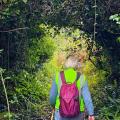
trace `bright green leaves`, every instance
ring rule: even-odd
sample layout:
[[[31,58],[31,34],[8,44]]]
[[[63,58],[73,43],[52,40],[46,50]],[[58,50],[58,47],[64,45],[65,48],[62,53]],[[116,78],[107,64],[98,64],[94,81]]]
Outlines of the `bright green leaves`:
[[[40,31],[42,35],[41,34],[41,38],[34,38],[30,40],[29,45],[29,46],[26,51],[26,64],[27,68],[31,68],[40,67],[42,63],[43,63],[53,55],[55,48],[55,44],[54,40],[49,31],[50,31],[50,28],[48,28],[44,25],[40,25]]]
[[[27,3],[28,0],[21,0],[25,3]]]
[[[109,19],[114,21],[118,24],[120,25],[120,15],[118,14],[117,14],[110,16],[110,18]]]
[[[16,1],[14,0],[2,0],[4,4]]]
[[[120,37],[118,37],[116,41],[119,43],[120,43]]]
[[[35,75],[31,74],[24,70],[20,72],[19,75],[14,78],[16,81],[17,79],[17,82],[21,83],[19,84],[18,84],[15,90],[16,92],[16,94],[19,99],[18,101],[20,102],[20,99],[22,99],[25,101],[27,100],[28,103],[29,101],[31,105],[34,105],[34,102],[33,103],[30,101],[33,101],[39,102],[41,101],[39,100],[44,98],[45,101],[46,97],[47,99],[46,94],[49,95],[46,93],[46,89],[45,86],[48,87],[44,84],[48,84],[44,81],[44,83],[42,83],[40,79],[38,79],[40,80],[36,79]]]

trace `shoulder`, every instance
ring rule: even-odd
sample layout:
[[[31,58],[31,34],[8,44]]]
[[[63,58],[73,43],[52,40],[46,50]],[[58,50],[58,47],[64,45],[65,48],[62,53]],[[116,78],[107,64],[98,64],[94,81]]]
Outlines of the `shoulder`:
[[[78,72],[76,73],[80,75],[78,76],[80,76],[78,80],[84,79],[85,81],[86,79],[86,75],[83,73]]]
[[[58,83],[60,71],[57,71],[55,74],[55,81],[58,86]]]
[[[80,76],[77,82],[77,84],[78,88],[82,88],[86,82],[86,75],[82,73],[81,75],[80,73]]]
[[[83,72],[81,75],[82,79],[86,80],[86,76]]]
[[[86,82],[88,80],[86,79],[86,75],[85,74],[81,74],[80,78],[80,82],[83,86]]]

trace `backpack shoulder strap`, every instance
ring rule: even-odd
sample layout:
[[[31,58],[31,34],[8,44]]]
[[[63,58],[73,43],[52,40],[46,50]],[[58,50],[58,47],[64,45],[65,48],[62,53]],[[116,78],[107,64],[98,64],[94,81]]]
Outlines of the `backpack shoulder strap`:
[[[64,71],[62,71],[61,70],[60,75],[62,82],[63,83],[65,84],[66,82],[65,78]]]
[[[77,82],[77,79],[78,81],[81,75],[81,73],[77,72],[77,76],[75,81]]]
[[[60,89],[62,85],[62,84],[66,83],[65,76],[64,75],[64,71],[62,71],[59,73],[58,80],[58,97],[60,93]]]
[[[78,89],[81,90],[84,85],[86,81],[85,75],[83,74],[78,73],[77,76],[80,76],[76,78],[76,81]],[[78,78],[78,79],[77,80],[77,78]]]

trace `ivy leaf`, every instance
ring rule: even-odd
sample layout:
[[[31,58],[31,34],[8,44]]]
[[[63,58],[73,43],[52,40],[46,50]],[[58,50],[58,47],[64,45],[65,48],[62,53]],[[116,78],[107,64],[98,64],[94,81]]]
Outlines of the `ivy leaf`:
[[[28,0],[23,0],[24,3],[27,3]]]

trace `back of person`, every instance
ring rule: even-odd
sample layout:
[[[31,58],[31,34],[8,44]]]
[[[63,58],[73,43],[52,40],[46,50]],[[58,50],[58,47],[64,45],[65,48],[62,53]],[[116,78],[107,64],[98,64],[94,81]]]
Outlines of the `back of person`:
[[[89,120],[94,120],[94,116],[93,115],[94,113],[93,106],[90,94],[86,80],[85,76],[84,76],[81,71],[81,74],[79,78],[76,82],[76,86],[79,91],[79,104],[78,104],[80,109],[77,115],[75,116],[71,116],[70,118],[68,114],[68,117],[61,114],[61,110],[60,112],[61,106],[61,101],[60,99],[61,95],[60,97],[61,93],[60,95],[62,84],[63,84],[61,79],[61,75],[59,74],[62,72],[57,72],[55,76],[54,81],[53,81],[50,93],[50,102],[53,107],[55,107],[55,120],[84,120],[84,114],[85,106],[86,106],[89,116]],[[74,56],[70,56],[70,58],[69,56],[65,62],[63,71],[66,84],[73,84],[75,81],[77,77],[76,67],[78,64],[78,59]],[[61,107],[66,107],[65,104]],[[84,107],[84,103],[85,101],[85,105]],[[83,96],[83,98],[80,97]],[[67,106],[69,107],[68,104]],[[69,113],[68,111],[67,113]]]
[[[59,116],[60,118],[58,119],[63,120],[75,120],[73,119],[78,120],[76,119],[83,120],[81,119],[85,117],[83,116],[84,114],[83,112],[85,108],[84,109],[84,104],[83,100],[80,101],[79,97],[78,99],[78,103],[75,103],[78,105],[80,105],[73,108],[78,109],[80,110],[75,114],[78,115],[74,117],[74,112],[73,115],[72,113],[73,117],[71,115],[71,119],[69,116],[69,112],[71,112],[70,113],[75,111],[70,108],[67,108],[72,110],[70,111],[68,112],[68,116],[70,118],[67,118],[61,117],[63,116],[59,114],[62,112],[59,112],[60,110],[61,100],[59,98],[61,89],[62,83],[60,72],[59,71],[56,75],[56,83],[58,87],[58,91],[59,91],[56,101],[56,105],[55,106],[57,110],[59,110],[57,114],[57,112],[56,111],[57,117]],[[66,84],[71,85],[75,83],[77,88],[78,88],[78,92],[80,98],[81,96],[80,89],[82,86],[81,87],[81,82],[85,82],[84,79],[84,75],[78,75],[78,74],[73,68],[70,68],[66,69],[62,72],[64,72],[64,78],[66,82]],[[70,104],[71,108],[74,103],[69,103],[68,103],[69,106]],[[68,92],[66,88],[66,91],[64,91],[64,96],[66,92]],[[73,94],[69,92],[69,96],[71,94]],[[71,97],[72,102],[74,101],[74,99],[73,101]],[[75,88],[76,87],[72,88],[75,89]],[[66,104],[65,106],[67,106]],[[80,78],[77,78],[78,77]],[[70,90],[70,87],[69,88]],[[74,93],[74,90],[73,91]],[[64,108],[65,110],[65,107]]]

